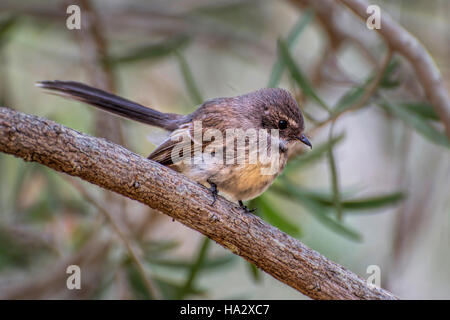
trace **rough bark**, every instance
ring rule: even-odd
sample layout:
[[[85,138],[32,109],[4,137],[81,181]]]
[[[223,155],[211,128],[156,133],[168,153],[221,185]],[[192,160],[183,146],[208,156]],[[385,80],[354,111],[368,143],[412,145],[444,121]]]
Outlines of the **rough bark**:
[[[83,134],[46,119],[18,112],[5,108],[0,108],[0,151],[19,157],[27,161],[37,162],[60,172],[75,176],[138,201],[162,212],[189,227],[202,233],[236,254],[248,260],[270,275],[314,299],[397,299],[394,295],[382,289],[367,285],[365,280],[343,267],[333,262],[250,213],[245,213],[234,204],[220,197],[211,205],[212,200],[210,192],[206,188],[178,173],[155,162],[146,159],[122,147],[102,139]]]

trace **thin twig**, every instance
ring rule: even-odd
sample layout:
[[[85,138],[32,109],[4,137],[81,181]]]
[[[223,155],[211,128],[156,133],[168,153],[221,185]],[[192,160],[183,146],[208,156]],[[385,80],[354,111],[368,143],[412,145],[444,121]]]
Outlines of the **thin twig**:
[[[103,34],[103,30],[100,17],[92,4],[90,0],[79,0],[84,12],[83,17],[84,26],[79,32],[75,33],[78,37],[82,56],[89,81],[95,87],[111,92],[116,92],[116,81],[114,71],[108,62],[108,44]],[[96,134],[121,145],[125,145],[125,141],[120,119],[102,111],[97,111],[95,119],[96,125]]]
[[[83,198],[97,208],[103,215],[110,224],[121,240],[124,244],[126,249],[137,268],[151,297],[155,299],[161,299],[160,293],[156,290],[155,286],[147,275],[140,258],[134,249],[131,243],[125,234],[121,230],[118,224],[108,210],[102,206],[99,202],[88,193],[86,191],[77,181],[73,179],[67,178],[66,180],[81,194]]]
[[[309,133],[312,134],[327,124],[336,120],[344,114],[347,113],[358,110],[366,105],[370,99],[374,94],[378,88],[379,84],[383,77],[383,75],[391,60],[393,55],[393,51],[388,47],[388,51],[379,69],[374,78],[366,89],[363,95],[354,105],[347,109],[342,112],[335,113],[327,119],[319,123],[313,128],[311,129]]]
[[[447,135],[450,139],[450,98],[446,87],[439,70],[428,52],[416,38],[390,17],[388,13],[382,11],[381,18],[381,28],[376,30],[384,39],[391,48],[405,57],[414,69],[422,85],[429,100],[445,127]],[[368,3],[364,0],[339,0],[363,20],[367,19],[369,15],[367,12]]]

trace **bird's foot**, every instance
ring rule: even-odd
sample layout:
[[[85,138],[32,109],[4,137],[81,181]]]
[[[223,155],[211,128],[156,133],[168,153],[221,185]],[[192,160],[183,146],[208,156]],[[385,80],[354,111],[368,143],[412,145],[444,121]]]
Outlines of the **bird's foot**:
[[[241,200],[238,201],[238,202],[241,209],[242,209],[247,213],[252,213],[256,211],[256,208],[250,209],[246,206],[245,206]]]
[[[214,205],[216,201],[218,193],[217,185],[216,184],[212,182],[208,179],[207,181],[210,185],[209,191],[210,190],[211,192],[213,197],[213,201],[212,201],[211,205]]]

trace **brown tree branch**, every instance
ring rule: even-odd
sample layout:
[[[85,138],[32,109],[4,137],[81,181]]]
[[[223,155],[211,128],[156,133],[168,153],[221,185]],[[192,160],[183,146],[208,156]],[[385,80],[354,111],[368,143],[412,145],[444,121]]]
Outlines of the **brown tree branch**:
[[[18,112],[5,108],[0,108],[0,151],[19,157],[27,161],[34,161],[47,166],[57,171],[81,178],[92,183],[138,201],[158,210],[191,228],[202,233],[234,253],[244,258],[274,277],[313,299],[397,299],[394,295],[382,289],[367,285],[366,281],[343,267],[331,261],[252,214],[245,213],[234,204],[220,197],[211,206],[211,194],[205,187],[166,167],[137,155],[122,147],[102,139],[83,134],[46,119]]]
[[[329,54],[334,55],[346,44],[349,43],[354,44],[360,51],[370,64],[376,66],[377,61],[370,49],[368,39],[363,38],[352,30],[348,28],[342,22],[341,12],[343,8],[334,0],[290,0],[290,2],[299,7],[304,9],[309,7],[314,9],[315,15],[322,28],[323,29],[328,40],[328,48]]]

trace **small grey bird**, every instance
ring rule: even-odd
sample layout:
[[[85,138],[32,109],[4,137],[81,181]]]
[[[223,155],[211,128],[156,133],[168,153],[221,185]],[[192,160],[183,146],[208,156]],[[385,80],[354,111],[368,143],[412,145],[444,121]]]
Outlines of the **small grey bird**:
[[[123,98],[78,82],[66,81],[41,81],[36,85],[67,97],[78,100],[123,117],[165,129],[169,132],[169,136],[147,158],[169,167],[210,188],[213,196],[213,204],[218,193],[231,201],[238,202],[243,209],[249,211],[242,201],[253,199],[265,191],[284,168],[288,158],[288,152],[298,140],[312,148],[311,143],[304,134],[304,119],[296,101],[287,90],[275,88],[268,88],[234,97],[212,99],[205,102],[192,113],[187,115],[160,112]],[[253,152],[250,147],[250,136],[243,137],[244,144],[239,147],[234,139],[226,142],[216,135],[213,139],[205,139],[201,134],[198,140],[195,127],[197,123],[201,123],[200,133],[207,136],[208,130],[227,136],[231,129],[237,132],[248,132],[252,130],[257,133],[263,131],[278,132],[278,137],[275,141],[269,136],[266,149],[270,155],[267,162],[263,162],[258,156],[254,162],[241,160],[249,157]],[[212,154],[223,152],[216,159],[224,159],[223,155],[228,156],[226,148],[231,148],[231,159],[227,158],[223,161],[203,161],[204,151],[214,146]],[[275,163],[275,172],[263,173],[263,169],[267,168]],[[258,136],[258,147],[267,138]],[[189,161],[175,160],[181,156],[184,160],[187,155],[192,157]]]

